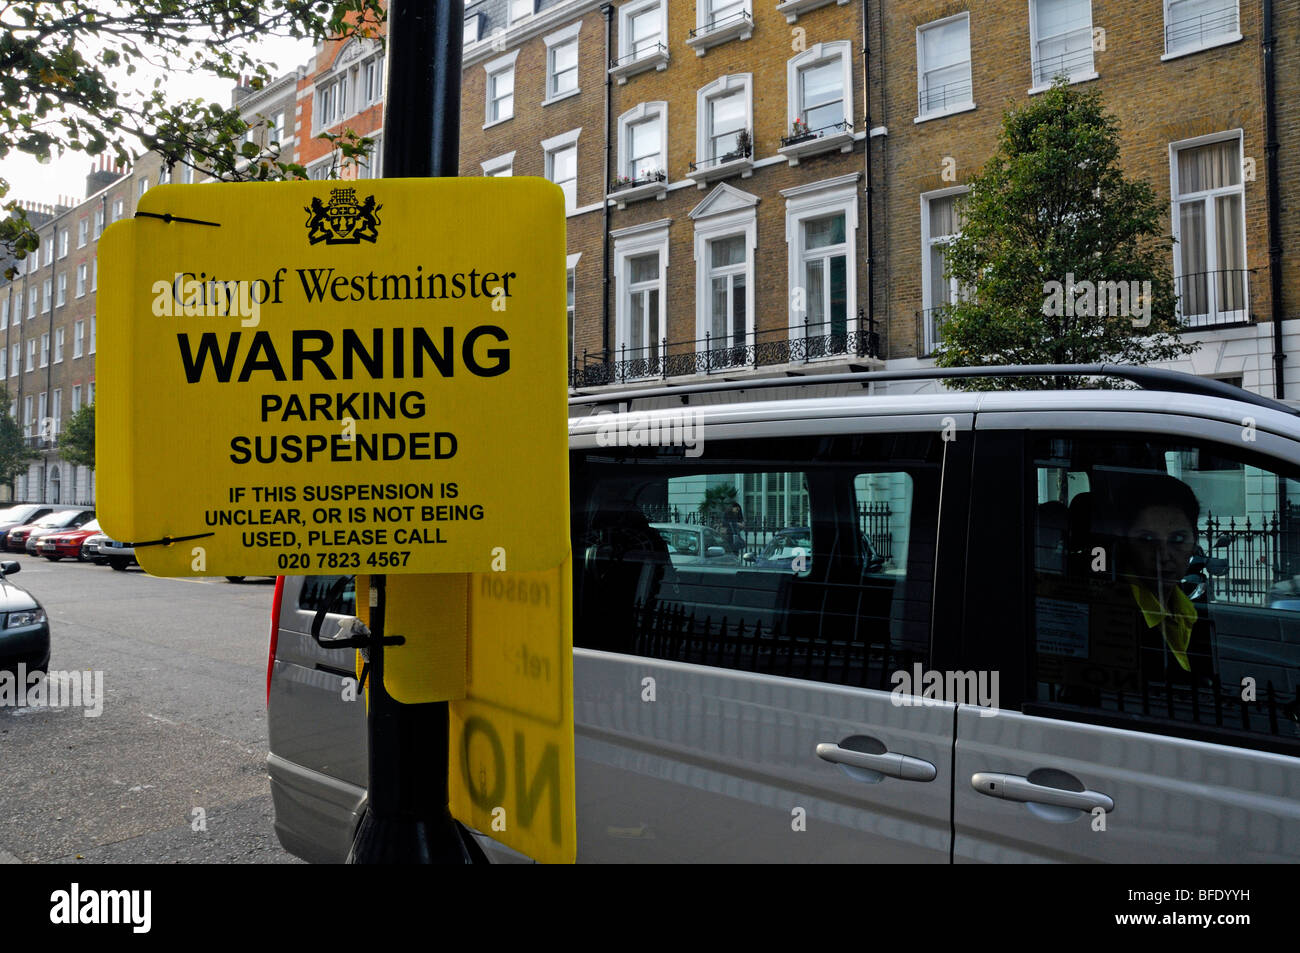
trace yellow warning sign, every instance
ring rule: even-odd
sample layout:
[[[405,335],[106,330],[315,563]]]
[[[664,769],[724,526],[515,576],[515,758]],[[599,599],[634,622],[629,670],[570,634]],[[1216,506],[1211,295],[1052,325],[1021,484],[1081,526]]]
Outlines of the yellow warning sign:
[[[535,573],[482,573],[469,576],[469,663],[465,699],[450,703],[450,811],[458,820],[541,862],[572,863],[576,858],[576,809],[572,693],[572,562],[567,557],[559,568]]]
[[[98,472],[101,522],[111,536],[134,543],[142,567],[162,575],[489,572],[494,566],[529,572],[557,567],[568,551],[564,197],[558,187],[537,178],[487,178],[159,186],[142,197],[136,219],[110,226],[102,240],[99,355]]]

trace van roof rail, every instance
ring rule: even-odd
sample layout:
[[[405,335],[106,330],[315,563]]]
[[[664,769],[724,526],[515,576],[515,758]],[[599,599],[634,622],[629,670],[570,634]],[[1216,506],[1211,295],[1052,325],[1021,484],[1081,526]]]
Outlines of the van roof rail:
[[[711,381],[693,384],[669,385],[574,396],[569,399],[570,406],[608,404],[653,398],[678,397],[686,404],[690,395],[763,388],[836,384],[860,384],[864,387],[874,383],[913,380],[934,380],[1006,377],[1054,376],[1119,378],[1136,384],[1144,390],[1227,398],[1297,416],[1300,411],[1281,402],[1224,382],[1180,372],[1142,366],[1111,364],[1045,365],[983,366],[852,372],[822,375],[788,375]]]

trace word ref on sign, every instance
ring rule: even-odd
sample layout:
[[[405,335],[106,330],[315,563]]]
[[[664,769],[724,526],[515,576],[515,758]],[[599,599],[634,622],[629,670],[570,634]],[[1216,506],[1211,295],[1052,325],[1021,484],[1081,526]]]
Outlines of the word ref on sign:
[[[298,574],[325,572],[432,573],[547,570],[560,565],[568,551],[565,263],[563,193],[542,179],[377,180],[160,186],[143,196],[136,217],[106,229],[101,253],[98,460],[102,523],[113,537],[134,543],[141,566],[159,575]]]

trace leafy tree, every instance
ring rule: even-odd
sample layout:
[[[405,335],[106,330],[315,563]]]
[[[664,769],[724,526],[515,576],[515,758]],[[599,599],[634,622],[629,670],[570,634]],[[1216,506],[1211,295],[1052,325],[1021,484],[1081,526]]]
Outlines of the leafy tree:
[[[161,77],[147,90],[132,89],[129,78],[143,68],[208,74],[233,81],[245,76],[258,89],[272,77],[271,67],[249,52],[248,44],[270,36],[304,37],[319,41],[354,35],[378,36],[384,16],[383,0],[133,0],[129,2],[26,2],[0,3],[0,159],[16,150],[44,160],[69,150],[111,155],[119,164],[128,164],[137,145],[161,154],[166,165],[189,164],[225,178],[266,179],[306,176],[303,166],[260,155],[257,144],[242,142],[249,125],[236,110],[201,100],[173,101]],[[4,207],[11,215],[0,221],[0,250],[20,259],[37,247],[38,239],[21,208],[11,201]],[[364,150],[366,142],[345,143],[344,156]],[[8,193],[9,184],[0,178],[0,200]]]
[[[1171,270],[1172,240],[1162,225],[1167,209],[1148,182],[1126,178],[1121,168],[1118,124],[1096,93],[1077,90],[1061,79],[1025,106],[1005,112],[996,152],[969,184],[958,237],[948,248],[948,273],[964,291],[943,316],[935,360],[943,367],[1003,365],[1113,363],[1137,364],[1170,359],[1196,349],[1180,338]],[[953,384],[968,389],[1070,387],[1089,386],[1080,378],[981,379]]]
[[[721,521],[723,514],[731,504],[737,502],[738,493],[735,486],[729,483],[711,487],[707,489],[701,502],[697,507],[703,524],[711,524]]]
[[[6,387],[0,385],[0,484],[11,484],[15,476],[26,471],[28,462],[38,456],[27,447],[20,426],[10,413],[12,400]]]
[[[59,439],[59,452],[64,459],[74,465],[95,469],[95,412],[93,403],[81,407],[70,416]]]

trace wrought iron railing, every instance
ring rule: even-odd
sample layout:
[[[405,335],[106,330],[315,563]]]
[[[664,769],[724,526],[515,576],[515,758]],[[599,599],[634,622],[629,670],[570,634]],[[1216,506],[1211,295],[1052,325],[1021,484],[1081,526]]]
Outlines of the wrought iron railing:
[[[572,387],[598,386],[633,381],[715,373],[810,361],[839,356],[880,357],[880,339],[873,322],[864,319],[860,308],[856,331],[846,322],[805,323],[793,337],[789,328],[768,329],[722,338],[706,334],[704,338],[671,342],[665,338],[655,344],[637,348],[621,345],[610,357],[584,351],[581,361],[575,360],[569,378]]]
[[[1224,270],[1181,274],[1176,279],[1176,289],[1179,300],[1179,314],[1182,324],[1187,327],[1198,327],[1242,322],[1249,320],[1249,269],[1230,269]]]
[[[665,182],[667,177],[665,171],[656,171],[634,179],[629,178],[625,180],[621,177],[614,182],[611,188],[612,192],[633,188],[656,182]]]
[[[1238,3],[1234,1],[1217,10],[1200,14],[1182,17],[1168,24],[1165,29],[1166,53],[1172,53],[1205,45],[1208,37],[1210,40],[1227,35],[1232,35],[1239,32],[1239,12]]]
[[[916,311],[915,334],[915,356],[920,357],[925,357],[933,354],[937,346],[942,340],[942,324],[951,308],[951,304],[937,307]]]
[[[958,105],[970,103],[973,96],[972,82],[967,80],[936,85],[926,84],[919,91],[919,115],[923,116],[946,109],[950,105]]]
[[[689,169],[692,173],[721,165],[721,164],[742,158],[752,158],[753,150],[752,142],[746,144],[742,144],[736,149],[729,152],[689,162]]]
[[[655,55],[665,55],[669,52],[667,46],[661,42],[642,46],[620,57],[611,57],[609,63],[609,69],[616,69]]]
[[[809,130],[780,138],[782,148],[806,141],[822,138],[835,132],[853,132],[853,124],[847,120],[838,123],[834,123],[814,130]]]
[[[703,25],[689,31],[689,38],[695,39],[736,24],[741,21],[747,21],[752,25],[753,19],[750,13],[742,10],[734,14],[708,21]]]
[[[1037,82],[1044,85],[1050,83],[1058,76],[1065,75],[1068,79],[1085,68],[1091,70],[1094,62],[1091,44],[1091,30],[1078,32],[1087,32],[1089,45],[1084,48],[1038,59],[1036,66]]]

